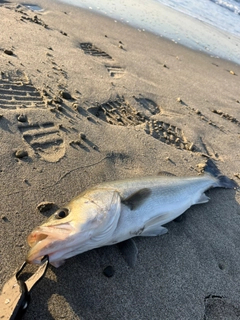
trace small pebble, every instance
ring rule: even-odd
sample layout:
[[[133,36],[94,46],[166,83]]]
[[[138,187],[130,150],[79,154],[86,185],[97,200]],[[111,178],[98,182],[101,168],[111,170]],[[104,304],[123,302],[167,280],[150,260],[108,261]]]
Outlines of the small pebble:
[[[235,173],[234,176],[238,178],[239,180],[240,178],[240,173]]]
[[[220,263],[218,265],[220,270],[224,270],[225,268],[224,264]]]
[[[71,94],[65,91],[60,91],[60,94],[62,98],[67,100],[71,100],[72,98]]]
[[[23,179],[23,182],[30,186],[31,185],[27,179]]]
[[[188,146],[188,150],[191,151],[193,150],[194,144],[192,143],[191,142]]]
[[[114,268],[112,266],[108,266],[103,270],[103,274],[107,277],[109,278],[113,276],[115,272]]]
[[[78,109],[79,105],[77,103],[73,103],[72,105],[74,109],[74,110],[78,111]]]
[[[74,145],[78,145],[81,146],[81,140],[71,140],[69,143],[70,146]]]
[[[85,135],[82,131],[80,134],[79,132],[79,137],[84,140],[86,139],[86,133]]]
[[[24,150],[17,150],[15,154],[16,157],[20,159],[28,156],[28,152]]]
[[[63,31],[61,31],[59,32],[65,36],[67,36],[67,33]]]
[[[234,71],[230,70],[230,74],[235,75],[236,75]]]
[[[64,110],[62,106],[58,105],[57,107],[56,105],[56,109],[61,112]]]
[[[48,96],[49,95],[47,91],[44,89],[43,88],[42,93],[44,96]]]
[[[202,173],[202,171],[203,173],[206,166],[206,163],[200,163],[198,164],[197,165],[198,171]]]
[[[13,51],[11,50],[6,49],[5,48],[4,53],[8,55],[13,55]]]
[[[20,122],[26,122],[27,121],[27,117],[25,115],[21,114],[17,117],[17,120]]]
[[[54,97],[53,100],[54,104],[55,103],[61,104],[63,102],[61,98],[59,97]]]
[[[178,102],[182,103],[182,100],[179,96],[177,99]]]

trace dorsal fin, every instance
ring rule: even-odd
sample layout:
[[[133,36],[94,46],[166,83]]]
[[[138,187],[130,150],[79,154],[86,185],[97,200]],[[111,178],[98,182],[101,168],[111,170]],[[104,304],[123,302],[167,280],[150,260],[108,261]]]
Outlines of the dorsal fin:
[[[121,199],[123,200],[121,202],[127,206],[132,210],[136,209],[137,208],[149,197],[151,193],[151,189],[147,188],[143,188],[134,193],[125,199]]]
[[[168,172],[166,171],[159,171],[157,175],[167,176],[172,177],[170,176],[175,177],[176,177],[176,175]]]

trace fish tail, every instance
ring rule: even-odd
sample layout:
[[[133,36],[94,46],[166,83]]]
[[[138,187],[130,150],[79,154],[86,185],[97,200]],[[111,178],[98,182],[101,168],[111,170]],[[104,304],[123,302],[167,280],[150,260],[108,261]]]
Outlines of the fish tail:
[[[218,187],[234,189],[239,187],[237,183],[233,180],[221,174],[220,170],[218,168],[211,159],[208,159],[208,160],[204,169],[204,172],[208,174],[209,174],[217,179],[213,186],[214,187]]]

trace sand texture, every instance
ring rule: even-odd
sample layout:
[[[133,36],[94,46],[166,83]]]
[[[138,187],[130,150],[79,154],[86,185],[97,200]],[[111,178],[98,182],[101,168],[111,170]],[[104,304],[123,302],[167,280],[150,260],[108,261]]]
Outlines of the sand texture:
[[[205,162],[207,158],[212,158],[223,173],[240,183],[240,66],[196,52],[154,35],[136,30],[113,20],[79,9],[49,2],[36,2],[46,10],[36,13],[14,2],[0,1],[0,135],[1,139],[0,156],[1,199],[0,206],[0,288],[11,277],[14,271],[24,261],[28,248],[26,238],[33,228],[44,221],[49,214],[36,209],[41,202],[53,202],[60,206],[88,187],[103,181],[157,174],[161,169],[179,175],[197,176],[197,164]],[[240,236],[240,192],[235,190],[214,189],[207,192],[211,202],[189,208],[181,222],[172,222],[168,224],[169,233],[160,237],[146,238],[135,238],[139,251],[137,264],[134,269],[129,267],[115,246],[102,248],[84,253],[68,260],[58,269],[50,267],[44,279],[31,291],[32,300],[24,319],[32,319],[131,320],[240,319]],[[115,273],[111,278],[104,277],[103,270],[110,265],[114,267]]]

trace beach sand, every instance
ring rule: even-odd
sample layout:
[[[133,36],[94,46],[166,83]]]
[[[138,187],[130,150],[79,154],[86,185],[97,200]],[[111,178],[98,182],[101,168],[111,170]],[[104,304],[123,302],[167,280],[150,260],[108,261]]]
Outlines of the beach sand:
[[[0,127],[1,137],[0,160],[1,193],[0,214],[0,288],[11,277],[14,271],[24,260],[28,250],[26,238],[33,228],[43,222],[48,214],[39,212],[36,207],[43,202],[53,202],[60,206],[88,187],[102,181],[156,174],[162,170],[178,175],[197,175],[197,165],[206,162],[206,158],[212,158],[223,174],[240,182],[240,96],[239,87],[240,65],[207,56],[146,32],[142,32],[108,18],[97,15],[91,12],[65,5],[38,1],[45,10],[41,12],[33,12],[22,5],[9,1],[0,1],[1,31],[0,56]],[[32,300],[24,319],[79,319],[83,320],[116,319],[207,319],[240,319],[240,236],[240,192],[235,190],[214,189],[207,192],[211,202],[190,208],[186,213],[182,222],[172,222],[168,224],[169,233],[161,237],[145,238],[135,238],[139,251],[137,264],[134,269],[129,267],[115,246],[96,249],[71,258],[60,268],[49,267],[45,277],[31,292]],[[103,276],[103,269],[112,265],[116,273],[110,278]],[[37,270],[30,266],[29,270]]]

